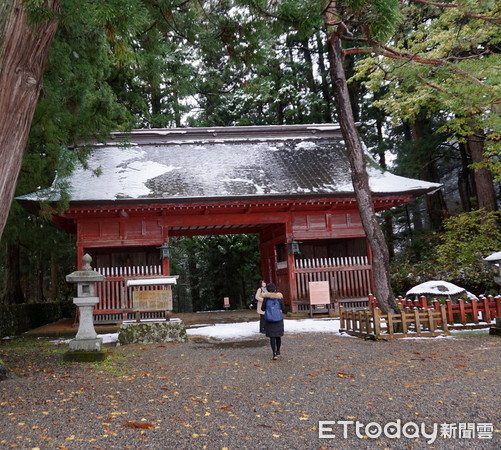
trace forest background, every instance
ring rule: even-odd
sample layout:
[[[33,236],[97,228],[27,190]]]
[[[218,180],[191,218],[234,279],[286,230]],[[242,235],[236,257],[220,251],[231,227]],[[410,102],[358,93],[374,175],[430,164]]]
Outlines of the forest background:
[[[22,195],[51,185],[56,174],[71,170],[76,161],[86,161],[75,145],[89,135],[103,138],[112,131],[139,128],[326,123],[337,122],[329,69],[329,50],[324,2],[287,0],[112,0],[105,2],[61,0],[57,31],[53,41],[15,195]],[[500,293],[493,281],[492,268],[481,259],[501,247],[501,230],[499,225],[500,183],[500,5],[493,1],[458,0],[447,2],[380,0],[368,1],[337,1],[336,26],[342,30],[351,105],[365,146],[381,166],[401,175],[444,184],[444,188],[415,202],[379,215],[390,253],[392,289],[401,296],[413,285],[431,279],[444,279],[458,284],[475,293]],[[29,213],[14,200],[0,246],[0,300],[5,303],[40,302],[71,299],[72,293],[64,277],[75,269],[75,238],[51,225],[49,211],[40,217]],[[245,307],[258,284],[260,268],[257,235],[230,235],[173,239],[172,273],[181,275],[175,303],[178,312],[221,308],[223,296],[229,296],[237,307]],[[387,15],[394,31],[382,41],[366,30],[375,11],[398,2],[398,15]],[[74,148],[71,158],[62,160],[63,149]],[[32,14],[44,14],[37,7]]]

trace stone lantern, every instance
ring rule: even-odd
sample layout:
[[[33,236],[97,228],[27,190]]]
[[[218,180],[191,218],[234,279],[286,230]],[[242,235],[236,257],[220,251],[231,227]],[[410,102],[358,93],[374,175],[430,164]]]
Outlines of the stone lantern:
[[[104,282],[104,276],[92,269],[90,265],[92,258],[87,253],[82,257],[83,266],[82,270],[75,271],[66,276],[66,281],[70,283],[77,283],[77,297],[73,297],[73,303],[79,307],[79,328],[75,338],[69,343],[70,351],[77,352],[97,352],[101,351],[102,339],[97,338],[97,334],[94,327],[93,318],[93,311],[95,306],[99,301],[99,297],[95,296],[96,282]]]
[[[496,277],[494,275],[494,282],[500,286],[501,286],[501,252],[495,252],[490,255],[483,260],[494,265],[497,269]],[[496,335],[501,336],[501,317],[497,316],[495,319],[495,326],[491,327],[489,331],[491,335]]]
[[[488,257],[484,258],[484,261],[488,261],[486,262],[493,264],[497,269],[497,273],[495,277],[494,275],[494,282],[499,285],[501,286],[501,252],[495,252],[488,256]]]

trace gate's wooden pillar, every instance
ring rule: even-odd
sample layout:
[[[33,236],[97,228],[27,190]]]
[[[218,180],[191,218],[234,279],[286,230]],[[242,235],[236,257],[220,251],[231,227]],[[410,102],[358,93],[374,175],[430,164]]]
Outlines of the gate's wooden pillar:
[[[161,262],[162,270],[162,275],[170,275],[170,259],[171,255],[168,257],[162,258]],[[162,236],[163,240],[161,244],[162,245],[165,243],[168,247],[169,245],[169,238],[168,227],[164,225],[162,232]]]
[[[297,284],[296,272],[295,263],[295,256],[290,250],[288,244],[294,240],[293,231],[292,220],[292,216],[290,215],[285,225],[286,227],[286,240],[285,245],[287,253],[288,288],[288,297],[290,300],[291,307],[298,299]]]

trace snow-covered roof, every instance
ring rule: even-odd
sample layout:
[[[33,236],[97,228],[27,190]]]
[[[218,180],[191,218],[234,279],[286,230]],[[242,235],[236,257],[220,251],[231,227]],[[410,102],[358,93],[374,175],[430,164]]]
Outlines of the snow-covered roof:
[[[100,202],[151,200],[219,199],[248,197],[271,198],[281,197],[353,195],[349,163],[339,127],[335,125],[301,125],[297,126],[268,126],[137,130],[127,134],[114,134],[106,144],[91,143],[93,149],[87,161],[87,169],[79,164],[68,179],[57,178],[51,188],[19,197],[23,200],[34,201],[44,200],[59,201],[58,184],[63,183],[69,186],[69,194],[72,202]],[[405,194],[417,195],[437,189],[439,184],[397,176],[383,170],[367,155],[370,186],[373,193],[382,195]]]

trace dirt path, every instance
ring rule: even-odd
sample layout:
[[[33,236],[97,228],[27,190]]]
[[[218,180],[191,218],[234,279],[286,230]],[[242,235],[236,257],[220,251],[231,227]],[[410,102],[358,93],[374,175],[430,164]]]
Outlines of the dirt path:
[[[248,449],[393,448],[403,449],[444,448],[492,449],[501,447],[499,399],[500,395],[501,339],[489,336],[442,339],[403,340],[376,342],[327,334],[285,335],[281,360],[271,361],[267,338],[218,342],[197,337],[184,344],[158,344],[111,347],[108,360],[98,364],[61,363],[65,346],[58,347],[43,340],[2,341],[0,345],[0,356],[18,373],[16,378],[0,382],[0,447],[79,449],[173,448]],[[399,420],[403,424],[414,423],[430,432],[436,427],[438,434],[433,442],[421,436],[393,438],[372,435],[366,425],[373,421],[381,426]],[[444,423],[456,427],[456,439],[441,438],[439,428]],[[479,439],[477,426],[492,423],[491,439]],[[459,436],[459,427],[471,427],[476,437]],[[334,422],[323,426],[320,421]],[[319,426],[324,437],[319,439]]]

